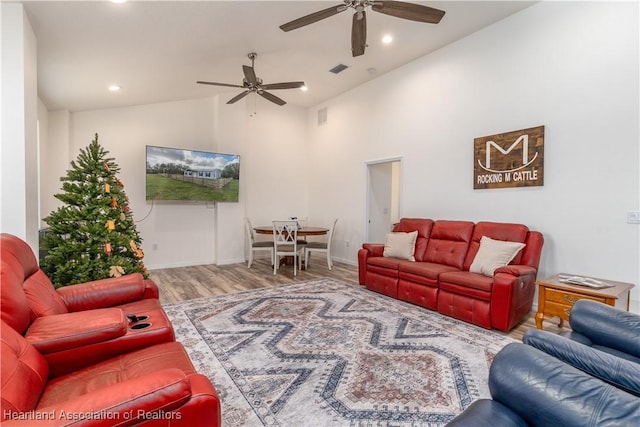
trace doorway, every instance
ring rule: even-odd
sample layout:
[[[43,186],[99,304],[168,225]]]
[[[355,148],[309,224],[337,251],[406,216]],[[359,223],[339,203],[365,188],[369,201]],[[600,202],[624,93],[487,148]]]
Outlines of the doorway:
[[[399,221],[400,215],[400,210],[401,158],[390,159],[372,162],[367,163],[367,188],[366,237],[365,241],[375,243],[381,243],[385,242],[387,234],[391,231],[393,224]]]

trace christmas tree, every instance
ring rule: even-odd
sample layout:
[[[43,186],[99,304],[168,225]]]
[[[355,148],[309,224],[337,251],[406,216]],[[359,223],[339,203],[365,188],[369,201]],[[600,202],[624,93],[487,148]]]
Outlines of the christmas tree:
[[[63,193],[54,196],[65,204],[43,220],[50,226],[43,240],[43,246],[49,250],[42,263],[42,267],[56,287],[139,272],[148,277],[142,259],[144,255],[140,248],[141,238],[136,228],[123,184],[116,175],[120,170],[112,158],[107,158],[108,151],[100,147],[97,132],[93,141],[85,149],[81,149],[78,158],[72,162],[66,176],[61,178]]]

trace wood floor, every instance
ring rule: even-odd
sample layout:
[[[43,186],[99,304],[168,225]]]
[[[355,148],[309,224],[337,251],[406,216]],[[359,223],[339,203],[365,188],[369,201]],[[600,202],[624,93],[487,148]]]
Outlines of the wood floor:
[[[266,259],[255,260],[251,268],[247,268],[246,263],[219,266],[213,265],[206,265],[154,270],[150,271],[150,278],[160,287],[160,299],[162,303],[167,303],[202,297],[214,296],[294,282],[310,280],[325,277],[333,278],[359,287],[357,267],[341,263],[334,263],[332,271],[328,269],[323,257],[313,261],[309,269],[301,271],[294,278],[292,266],[283,266],[274,276],[270,261]],[[532,312],[528,318],[510,332],[504,334],[521,341],[524,332],[530,328],[535,328],[534,313]],[[545,322],[544,326],[546,330],[557,333],[562,330],[556,326],[557,322]]]

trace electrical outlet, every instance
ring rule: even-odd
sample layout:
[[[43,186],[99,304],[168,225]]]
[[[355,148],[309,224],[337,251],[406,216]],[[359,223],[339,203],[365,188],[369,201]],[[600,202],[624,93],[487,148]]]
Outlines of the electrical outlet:
[[[346,241],[345,242],[345,247],[348,248],[350,243],[348,240]]]
[[[628,211],[627,216],[627,223],[632,224],[640,224],[640,211]]]

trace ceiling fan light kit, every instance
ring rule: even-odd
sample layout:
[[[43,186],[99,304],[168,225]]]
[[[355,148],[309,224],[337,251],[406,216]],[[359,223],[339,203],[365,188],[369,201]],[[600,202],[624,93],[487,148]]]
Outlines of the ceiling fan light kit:
[[[286,101],[266,91],[269,90],[276,90],[301,88],[305,86],[304,81],[275,83],[271,84],[263,84],[262,80],[255,75],[254,62],[258,53],[252,52],[247,55],[251,62],[251,66],[242,65],[244,77],[242,85],[202,81],[197,81],[196,84],[202,84],[218,86],[241,88],[245,90],[228,101],[227,104],[233,104],[251,93],[255,93],[271,102],[281,106],[286,104]]]
[[[279,27],[286,32],[314,23],[342,12],[350,8],[355,10],[352,21],[351,48],[353,58],[364,54],[366,46],[366,14],[365,10],[368,6],[375,12],[413,21],[436,24],[440,22],[446,12],[441,10],[417,4],[398,1],[366,0],[344,0],[343,4],[341,4],[307,15],[284,24]]]

